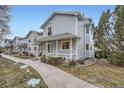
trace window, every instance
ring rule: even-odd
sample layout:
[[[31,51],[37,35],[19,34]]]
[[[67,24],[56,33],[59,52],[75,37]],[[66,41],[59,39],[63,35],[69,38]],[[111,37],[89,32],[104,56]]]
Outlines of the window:
[[[29,41],[30,43],[30,40]]]
[[[30,50],[31,50],[30,46],[29,49]]]
[[[37,47],[34,47],[34,50],[37,50]]]
[[[69,41],[64,41],[60,44],[62,44],[61,47],[61,49],[69,49],[70,45],[69,47]]]
[[[89,33],[89,29],[90,31],[89,26],[90,25],[86,25],[86,26],[85,30],[88,35]]]
[[[89,44],[86,44],[86,50],[89,50]]]
[[[48,36],[51,36],[52,34],[52,26],[50,27],[48,27]]]
[[[91,45],[90,50],[92,50],[92,46]]]

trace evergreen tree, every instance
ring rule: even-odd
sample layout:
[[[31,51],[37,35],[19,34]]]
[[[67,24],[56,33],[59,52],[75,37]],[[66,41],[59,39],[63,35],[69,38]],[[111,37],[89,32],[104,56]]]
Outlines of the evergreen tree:
[[[119,51],[124,51],[124,48],[122,47],[124,47],[122,43],[124,40],[124,6],[116,6],[115,11],[116,16],[115,14],[116,18],[115,25],[115,29],[116,39],[119,45],[118,48],[121,50]]]

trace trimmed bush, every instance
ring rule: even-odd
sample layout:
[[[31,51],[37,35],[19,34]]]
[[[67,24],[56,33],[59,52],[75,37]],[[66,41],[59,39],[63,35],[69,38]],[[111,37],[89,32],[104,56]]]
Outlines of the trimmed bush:
[[[108,59],[110,62],[110,64],[119,65],[124,65],[124,52],[119,52],[121,53],[114,52],[116,53],[111,53],[111,55],[109,59]]]
[[[85,59],[79,59],[76,61],[80,64],[84,64]]]
[[[44,54],[41,58],[41,62],[47,63],[48,60]]]
[[[110,53],[107,51],[102,52],[104,51],[96,51],[95,54],[95,58],[99,59],[104,58],[105,58],[105,59],[109,57]]]
[[[65,59],[66,58],[60,57],[48,57],[48,63],[52,65],[57,65],[62,64]]]
[[[35,57],[35,55],[34,54],[30,54],[31,57]]]
[[[69,63],[70,66],[75,66],[76,65],[76,61],[74,60],[70,60]]]

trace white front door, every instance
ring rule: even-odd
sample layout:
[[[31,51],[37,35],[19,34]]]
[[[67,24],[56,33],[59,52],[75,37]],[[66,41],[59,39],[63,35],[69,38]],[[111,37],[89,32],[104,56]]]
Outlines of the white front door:
[[[52,44],[48,44],[48,53],[53,53],[53,48]]]

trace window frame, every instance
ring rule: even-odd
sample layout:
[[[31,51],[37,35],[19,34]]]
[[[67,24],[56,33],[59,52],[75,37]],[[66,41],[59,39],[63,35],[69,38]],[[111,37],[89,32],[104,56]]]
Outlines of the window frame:
[[[34,47],[34,51],[37,51],[37,47],[35,45]]]
[[[70,50],[70,41],[68,40],[64,40],[62,41],[61,42],[61,50],[66,50]],[[68,41],[69,45],[68,49],[67,48],[63,48],[63,43],[67,43]],[[66,44],[65,47],[67,47]]]
[[[55,25],[51,25],[47,26],[47,36],[53,36],[54,26]],[[49,27],[51,27],[51,35],[49,35]]]
[[[89,44],[86,44],[86,50],[89,50]]]
[[[85,25],[85,30],[86,34],[89,34],[90,32],[90,25]],[[88,26],[88,31],[87,29]]]

